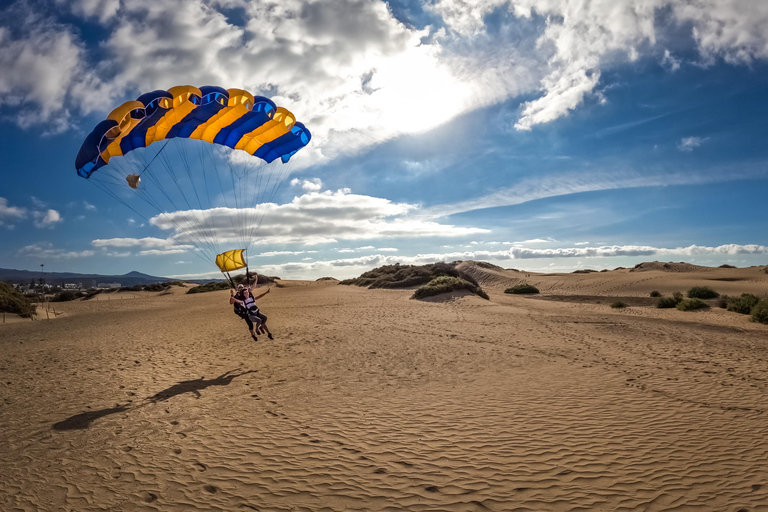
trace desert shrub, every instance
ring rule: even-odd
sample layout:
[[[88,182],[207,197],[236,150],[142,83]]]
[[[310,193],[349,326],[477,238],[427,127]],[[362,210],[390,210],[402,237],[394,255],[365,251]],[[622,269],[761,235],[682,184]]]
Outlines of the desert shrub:
[[[697,286],[689,289],[687,293],[688,298],[707,299],[712,299],[718,297],[719,293],[710,288],[706,286]]]
[[[434,279],[441,276],[458,277],[478,287],[476,280],[467,274],[456,269],[454,264],[439,262],[432,264],[418,266],[397,264],[382,266],[362,274],[358,278],[348,279],[340,282],[340,284],[373,288],[402,288],[422,285],[429,283]]]
[[[480,287],[461,278],[453,276],[440,276],[430,281],[416,290],[411,298],[418,299],[458,290],[465,289],[486,299],[490,298]]]
[[[86,292],[85,293],[83,300],[88,300],[101,293],[102,293],[102,291],[97,289],[91,289]]]
[[[738,268],[734,266],[729,264],[724,264],[718,267],[719,268]]]
[[[173,286],[186,287],[186,285],[183,281],[179,280],[177,281],[170,281],[165,283],[166,285]]]
[[[661,297],[662,295],[659,291],[655,290],[650,292],[650,297]]]
[[[751,321],[760,323],[768,324],[768,300],[763,299],[753,306],[751,312]]]
[[[677,304],[676,308],[681,311],[689,311],[701,309],[710,307],[705,302],[698,298],[688,298],[690,299],[685,299]]]
[[[680,302],[673,297],[661,297],[658,301],[656,307],[659,308],[673,308]]]
[[[621,301],[615,301],[609,306],[612,308],[619,309],[626,308],[627,306],[627,304]]]
[[[682,293],[678,291],[675,292],[674,291],[672,296],[676,303],[676,304],[682,301],[684,297]]]
[[[10,284],[0,282],[0,310],[6,312],[20,315],[26,318],[30,317],[36,313],[36,305],[27,297],[13,288]]]
[[[738,297],[731,297],[728,301],[727,310],[742,314],[750,314],[752,309],[760,300],[759,296],[747,293],[743,293]]]
[[[534,286],[530,284],[526,283],[522,283],[514,286],[505,290],[504,293],[513,294],[535,294],[540,293],[538,289]]]
[[[187,292],[187,294],[202,293],[230,289],[230,284],[226,281],[214,281],[196,287],[190,288]]]
[[[718,308],[726,309],[729,303],[732,299],[732,298],[727,295],[721,295],[716,302]]]
[[[74,300],[82,297],[86,294],[78,291],[68,290],[64,290],[54,295],[50,299],[51,302],[65,302]]]

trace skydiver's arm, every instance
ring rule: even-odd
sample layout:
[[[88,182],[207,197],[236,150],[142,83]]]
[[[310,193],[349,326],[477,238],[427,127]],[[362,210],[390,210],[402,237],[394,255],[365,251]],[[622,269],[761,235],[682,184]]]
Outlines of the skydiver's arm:
[[[267,294],[268,294],[270,290],[268,287],[268,290],[262,294],[254,298],[254,300],[257,300],[263,297]]]

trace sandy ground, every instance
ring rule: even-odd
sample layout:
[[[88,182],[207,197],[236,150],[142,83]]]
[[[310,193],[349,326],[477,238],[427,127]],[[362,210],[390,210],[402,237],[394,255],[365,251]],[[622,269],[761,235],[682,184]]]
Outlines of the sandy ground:
[[[768,276],[759,269],[620,270],[586,274],[530,274],[464,263],[482,283],[492,300],[458,294],[425,301],[410,300],[410,290],[370,290],[327,283],[287,282],[259,302],[277,339],[252,342],[242,321],[232,314],[227,291],[193,295],[180,293],[60,304],[63,314],[50,321],[26,321],[0,325],[0,511],[211,511],[334,511],[351,510],[478,511],[663,510],[768,511],[768,327],[721,309],[685,313],[641,304],[617,311],[608,306],[615,297],[641,298],[656,288],[664,294],[702,284],[728,294],[768,292]],[[503,288],[521,281],[535,283],[544,293],[535,297],[506,295]]]

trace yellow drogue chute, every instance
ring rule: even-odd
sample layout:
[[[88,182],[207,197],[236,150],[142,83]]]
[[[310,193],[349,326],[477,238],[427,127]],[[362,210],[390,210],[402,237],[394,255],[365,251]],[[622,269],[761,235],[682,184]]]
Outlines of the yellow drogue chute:
[[[226,274],[234,289],[234,284],[229,274],[229,272],[241,269],[246,267],[246,275],[248,275],[248,266],[244,256],[245,249],[236,249],[234,250],[226,251],[216,256],[215,263],[220,268],[221,272]]]

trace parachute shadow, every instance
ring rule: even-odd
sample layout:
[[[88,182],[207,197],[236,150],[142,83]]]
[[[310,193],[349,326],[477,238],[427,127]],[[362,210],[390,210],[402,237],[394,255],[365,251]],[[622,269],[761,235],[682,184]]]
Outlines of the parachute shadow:
[[[216,378],[205,380],[204,376],[197,379],[183,381],[173,385],[166,389],[157,393],[146,400],[152,403],[160,402],[181,394],[188,393],[194,393],[196,398],[201,398],[200,391],[211,386],[225,386],[230,384],[233,379],[250,373],[255,373],[257,370],[250,370],[242,372],[238,374],[231,374],[233,370],[230,370]]]
[[[55,430],[67,430],[88,429],[93,421],[102,417],[130,410],[128,405],[119,405],[115,407],[94,411],[89,411],[72,416],[51,426]]]
[[[196,399],[201,397],[200,391],[211,386],[227,386],[236,378],[251,373],[256,373],[256,370],[250,370],[235,374],[231,373],[235,370],[230,370],[216,378],[205,380],[204,376],[200,378],[179,382],[145,399],[142,403],[132,406],[127,404],[94,411],[88,411],[72,416],[53,425],[51,429],[60,431],[69,430],[88,429],[93,421],[106,416],[136,409],[148,404],[165,401],[175,396],[186,393],[194,393]]]

